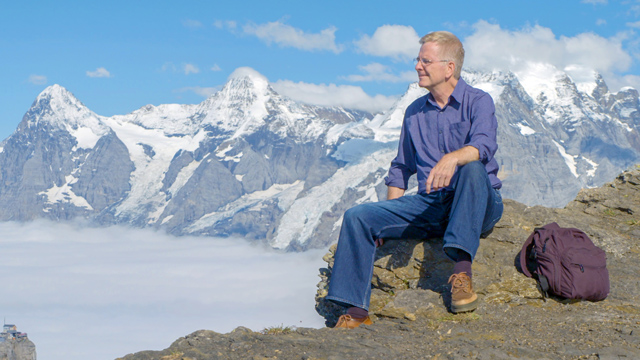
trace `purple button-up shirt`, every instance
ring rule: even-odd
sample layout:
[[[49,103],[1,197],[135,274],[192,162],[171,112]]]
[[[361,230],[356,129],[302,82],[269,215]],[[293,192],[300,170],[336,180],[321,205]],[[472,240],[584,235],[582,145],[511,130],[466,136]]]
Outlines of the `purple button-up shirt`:
[[[497,150],[497,122],[494,103],[490,95],[483,91],[470,86],[460,78],[445,108],[439,107],[430,93],[413,102],[406,110],[401,132],[397,157],[392,162],[388,175],[385,180],[386,185],[406,189],[409,177],[416,173],[419,186],[418,193],[426,193],[426,181],[431,170],[444,155],[466,146],[472,146],[478,149],[480,160],[485,166],[493,187],[499,189],[503,185],[497,176],[499,166],[493,155]],[[457,170],[450,184],[456,182]]]

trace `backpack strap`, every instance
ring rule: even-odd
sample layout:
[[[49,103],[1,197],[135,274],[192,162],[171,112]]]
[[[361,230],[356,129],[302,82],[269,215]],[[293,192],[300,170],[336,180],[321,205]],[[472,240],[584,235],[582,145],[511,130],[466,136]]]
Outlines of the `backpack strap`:
[[[553,222],[548,224],[541,227],[535,228],[532,233],[524,243],[520,253],[520,262],[521,268],[524,274],[528,277],[533,277],[527,266],[527,259],[531,253],[528,252],[528,248],[533,242],[535,237],[539,230],[547,229],[551,229],[555,230],[559,229],[559,225],[555,222]],[[547,287],[548,289],[548,282]]]
[[[544,275],[539,274],[538,277],[538,285],[539,289],[542,294],[544,300],[549,297],[549,290],[550,288],[548,280]]]
[[[527,266],[527,259],[529,256],[528,251],[528,247],[532,244],[534,240],[534,236],[535,236],[538,230],[538,228],[537,227],[534,231],[528,238],[523,245],[523,246],[520,252],[520,263],[521,269],[526,276],[531,278],[533,276],[532,275]]]

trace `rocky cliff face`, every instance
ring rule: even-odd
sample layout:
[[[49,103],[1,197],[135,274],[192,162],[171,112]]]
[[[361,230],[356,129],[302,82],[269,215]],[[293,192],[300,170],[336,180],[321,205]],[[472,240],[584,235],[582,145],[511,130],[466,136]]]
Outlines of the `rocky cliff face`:
[[[34,343],[27,338],[22,338],[18,339],[10,339],[0,343],[0,360],[36,360],[36,351]]]
[[[638,281],[640,244],[640,166],[620,174],[614,181],[599,188],[581,190],[577,197],[563,209],[529,206],[507,199],[504,215],[492,234],[483,241],[473,266],[475,288],[481,299],[480,307],[473,313],[454,315],[447,312],[446,306],[448,290],[446,282],[453,265],[442,253],[440,239],[386,242],[378,251],[372,283],[373,293],[370,311],[375,320],[373,325],[350,330],[316,329],[299,328],[267,334],[259,333],[240,327],[227,335],[202,330],[178,339],[167,349],[160,351],[145,351],[125,356],[125,360],[160,359],[321,359],[344,358],[362,359],[377,358],[412,359],[601,359],[640,358],[640,285]],[[535,286],[535,281],[519,273],[515,260],[523,243],[534,228],[554,221],[565,227],[577,227],[586,232],[595,243],[606,251],[611,287],[610,297],[600,303],[567,301],[554,298],[544,301]],[[325,258],[330,266],[320,271],[321,277],[317,297],[317,308],[331,326],[339,310],[323,300],[331,273],[332,251]]]
[[[389,111],[374,116],[365,112],[300,104],[277,94],[262,75],[249,68],[238,69],[221,90],[198,105],[148,105],[126,115],[103,117],[92,112],[64,88],[54,84],[38,96],[13,135],[3,141],[0,153],[0,220],[67,219],[82,217],[100,225],[119,224],[160,228],[177,235],[188,234],[223,236],[236,235],[265,242],[276,249],[299,250],[335,243],[343,212],[354,204],[384,199],[386,190],[382,180],[395,153],[404,111],[408,104],[426,92],[413,84]],[[520,74],[464,72],[467,82],[492,94],[499,124],[499,148],[496,156],[502,169],[499,175],[504,183],[503,196],[529,205],[564,206],[582,189],[601,185],[623,169],[640,160],[640,105],[637,91],[629,88],[612,94],[597,73],[589,83],[574,83],[568,75],[550,66],[542,65]],[[409,193],[417,188],[413,181]]]

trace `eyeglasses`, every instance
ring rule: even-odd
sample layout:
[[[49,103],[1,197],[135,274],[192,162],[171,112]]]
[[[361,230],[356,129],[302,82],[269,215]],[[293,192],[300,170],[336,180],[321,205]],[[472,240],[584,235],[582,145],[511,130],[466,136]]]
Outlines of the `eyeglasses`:
[[[414,59],[413,60],[414,64],[416,64],[419,62],[424,66],[426,66],[432,63],[439,62],[448,62],[451,60],[429,60],[418,57]]]

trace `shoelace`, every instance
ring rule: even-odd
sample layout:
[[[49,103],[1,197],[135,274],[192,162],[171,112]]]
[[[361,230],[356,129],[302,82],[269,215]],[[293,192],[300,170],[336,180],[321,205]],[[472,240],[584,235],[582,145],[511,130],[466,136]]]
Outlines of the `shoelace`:
[[[338,322],[336,325],[337,326],[341,325],[342,323],[346,323],[352,320],[353,319],[350,315],[346,314],[339,317]]]
[[[454,274],[449,277],[448,283],[452,284],[452,290],[451,288],[452,293],[460,291],[467,292],[467,293],[471,292],[471,288],[468,276],[466,276],[466,273],[462,273],[458,274]]]

